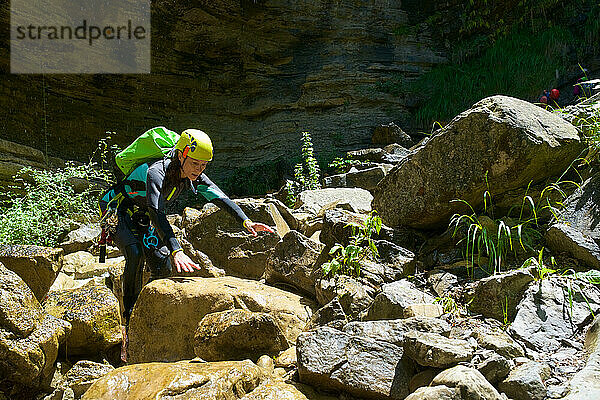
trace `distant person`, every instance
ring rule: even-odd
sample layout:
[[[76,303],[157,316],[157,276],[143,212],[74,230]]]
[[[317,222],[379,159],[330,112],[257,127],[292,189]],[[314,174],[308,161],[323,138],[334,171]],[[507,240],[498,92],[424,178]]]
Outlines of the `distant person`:
[[[560,93],[558,89],[555,88],[550,91],[550,94],[548,98],[548,105],[553,106],[551,107],[558,108],[559,106],[558,102],[560,95]]]
[[[577,81],[575,85],[573,85],[573,94],[576,99],[582,98],[586,98],[591,96],[591,90],[593,85],[589,84],[587,75],[588,69],[582,69],[583,75]]]

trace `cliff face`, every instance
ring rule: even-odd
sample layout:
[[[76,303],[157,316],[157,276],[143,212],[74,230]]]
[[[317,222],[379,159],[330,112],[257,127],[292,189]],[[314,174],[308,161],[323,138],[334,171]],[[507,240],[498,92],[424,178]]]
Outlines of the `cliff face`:
[[[152,75],[4,75],[0,83],[0,137],[47,151],[52,155],[83,160],[93,151],[105,131],[115,131],[118,143],[125,144],[149,127],[161,125],[180,131],[188,127],[200,128],[210,134],[216,146],[215,165],[210,168],[220,176],[232,168],[266,162],[299,153],[301,130],[311,131],[316,149],[322,153],[354,148],[367,144],[374,126],[394,121],[402,125],[408,120],[407,99],[377,91],[377,83],[396,71],[409,80],[445,60],[425,24],[418,24],[434,6],[431,2],[303,0],[234,1],[228,0],[205,1],[157,0],[152,3]],[[5,35],[0,44],[0,58],[4,70],[9,71],[9,45]],[[0,18],[8,22],[9,11],[5,3]],[[409,24],[411,28],[398,35],[399,28]]]

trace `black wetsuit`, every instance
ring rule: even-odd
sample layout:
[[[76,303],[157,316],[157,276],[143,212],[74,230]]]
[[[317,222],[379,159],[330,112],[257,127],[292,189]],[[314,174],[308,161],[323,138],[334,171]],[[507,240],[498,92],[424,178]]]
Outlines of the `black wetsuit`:
[[[122,277],[123,289],[124,317],[127,322],[143,284],[142,280],[144,260],[147,261],[153,279],[163,278],[171,275],[172,270],[170,255],[181,248],[167,219],[165,212],[166,206],[172,202],[185,190],[189,189],[227,211],[242,223],[248,218],[238,205],[233,202],[203,173],[193,182],[188,179],[182,179],[174,186],[168,188],[163,186],[166,170],[171,161],[169,158],[139,165],[122,183],[118,188],[112,188],[100,198],[100,208],[103,213],[109,208],[116,209],[118,220],[116,230],[111,237],[126,259],[125,269]]]

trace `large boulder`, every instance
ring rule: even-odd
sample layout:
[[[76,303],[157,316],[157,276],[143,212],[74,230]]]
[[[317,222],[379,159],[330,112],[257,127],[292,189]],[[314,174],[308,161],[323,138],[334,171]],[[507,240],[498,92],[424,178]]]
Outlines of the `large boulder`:
[[[294,294],[253,281],[230,277],[220,278],[177,278],[157,280],[146,285],[138,298],[130,321],[129,332],[129,362],[172,361],[194,358],[194,333],[200,321],[204,316],[216,312],[235,309],[241,309],[269,314],[277,321],[289,343],[294,343],[308,321],[314,305],[311,301]]]
[[[257,279],[261,277],[264,273],[269,252],[279,241],[279,235],[262,232],[255,237],[242,227],[240,222],[226,211],[208,204],[193,220],[185,222],[187,238],[194,248],[206,254],[217,267],[225,270],[227,274],[232,275]],[[244,211],[251,220],[264,223],[271,226],[275,226],[275,220],[268,203],[262,200],[244,199],[235,201]]]
[[[361,398],[370,399],[404,399],[409,393],[409,382],[413,372],[413,364],[408,360],[403,359],[403,352],[402,348],[386,342],[355,336],[326,327],[300,334],[297,343],[298,369],[300,381],[320,388],[344,391]]]
[[[399,281],[383,285],[381,293],[377,294],[373,302],[369,308],[364,320],[379,320],[405,318],[405,312],[408,306],[413,304],[428,303],[432,303],[436,300],[432,296],[416,288],[414,284],[406,280]]]
[[[38,301],[42,301],[48,292],[62,267],[63,261],[63,250],[53,248],[29,245],[12,245],[0,244],[0,262],[4,264],[7,268],[17,273],[31,289],[35,295]]]
[[[248,359],[255,361],[264,354],[274,356],[287,349],[289,345],[280,326],[273,316],[266,313],[249,311],[240,309],[235,309],[207,314],[199,323],[194,336],[194,353],[203,360],[210,361],[241,360]]]
[[[205,363],[183,361],[172,363],[147,363],[130,365],[119,368],[105,375],[94,383],[85,393],[81,400],[117,400],[140,399],[238,399],[251,392],[267,379],[264,370],[250,361],[236,361]]]
[[[563,341],[569,339],[579,328],[600,311],[600,291],[594,285],[580,281],[568,282],[568,278],[556,277],[550,277],[539,282],[533,283],[529,286],[517,308],[517,314],[508,331],[511,336],[518,340],[531,350],[541,353],[551,353],[559,349]]]
[[[486,189],[484,177],[486,173],[490,188],[495,195],[500,195],[508,191],[527,186],[531,180],[537,182],[562,173],[580,153],[584,146],[579,137],[576,128],[559,117],[528,102],[504,96],[493,96],[480,101],[456,117],[446,126],[420,145],[379,183],[374,192],[373,208],[377,209],[386,224],[393,227],[401,225],[419,228],[435,228],[446,226],[453,213],[465,211],[459,203],[449,203],[454,199],[464,199],[476,209],[483,201],[483,194]]]
[[[472,312],[481,314],[486,317],[494,318],[499,321],[504,322],[512,321],[516,314],[517,310],[517,306],[521,300],[525,291],[534,279],[534,277],[529,270],[515,270],[507,273],[496,275],[481,279],[474,283],[471,294],[468,297],[469,307]]]
[[[295,230],[292,230],[286,234],[280,242],[275,247],[272,253],[268,258],[264,276],[267,282],[272,284],[283,283],[296,287],[299,291],[315,297],[315,283],[322,274],[321,269],[315,266],[316,261],[324,247],[324,245],[308,238]]]
[[[548,246],[555,252],[565,252],[578,259],[592,268],[600,269],[600,224],[598,224],[598,211],[600,207],[600,173],[588,179],[588,180],[563,202],[565,208],[561,212],[559,221],[554,220],[545,235]]]
[[[121,343],[122,337],[120,326],[121,321],[118,300],[107,286],[90,283],[78,289],[54,292],[50,293],[44,305],[44,309],[50,314],[72,323],[72,331],[66,342],[66,350],[69,355],[95,355]]]
[[[69,334],[71,327],[69,323],[44,313],[42,308],[32,291],[18,275],[0,263],[0,381],[6,380],[34,387],[47,384],[52,375],[59,345]]]

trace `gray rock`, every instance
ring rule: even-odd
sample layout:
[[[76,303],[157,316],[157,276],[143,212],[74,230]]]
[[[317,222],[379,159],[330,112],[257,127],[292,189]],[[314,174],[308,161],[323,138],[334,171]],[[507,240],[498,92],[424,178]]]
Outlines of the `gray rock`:
[[[349,203],[354,212],[367,213],[372,210],[371,203],[373,197],[367,190],[356,188],[330,188],[328,189],[310,190],[300,193],[297,200],[296,209],[316,215],[321,214],[324,210],[332,208],[337,204],[342,203]]]
[[[327,304],[315,312],[312,316],[307,326],[306,330],[311,330],[322,326],[326,326],[341,330],[348,322],[346,315],[338,299],[336,297]]]
[[[488,170],[488,184],[497,195],[526,186],[534,178],[537,182],[562,173],[580,153],[584,146],[575,127],[560,118],[528,102],[504,96],[493,96],[480,101],[456,117],[445,127],[414,149],[413,153],[386,176],[374,191],[373,207],[378,210],[385,223],[393,227],[401,225],[424,229],[445,226],[453,213],[465,211],[460,203],[449,203],[454,199],[465,199],[476,209],[482,204],[485,187],[484,176]]]
[[[438,296],[442,297],[447,295],[454,287],[458,286],[458,277],[452,273],[441,270],[433,270],[428,273],[428,282],[432,287]]]
[[[329,176],[323,178],[323,187],[326,188],[338,188],[347,187],[346,180],[347,173],[343,173]]]
[[[409,156],[412,152],[399,144],[390,144],[384,148],[385,153],[382,158],[383,163],[396,164],[400,163]]]
[[[346,158],[348,159],[361,161],[366,162],[373,162],[375,163],[383,161],[383,156],[385,155],[385,151],[381,148],[365,148],[367,149],[362,149],[350,151],[346,153]]]
[[[559,222],[555,218],[545,236],[548,246],[555,252],[566,252],[593,268],[600,269],[600,226],[598,222],[598,216],[600,192],[600,174],[596,174],[588,180],[564,201],[564,209],[561,213]]]
[[[417,289],[414,284],[406,280],[399,281],[383,285],[382,292],[377,295],[371,306],[368,310],[364,320],[376,320],[404,318],[404,311],[407,306],[411,304],[428,303],[433,303],[435,299],[430,295]]]
[[[94,243],[96,238],[101,234],[101,228],[96,224],[91,225],[84,225],[73,231],[69,232],[67,239],[59,245],[64,251],[65,254],[69,254],[74,252],[87,250]]]
[[[201,269],[196,269],[191,273],[187,272],[183,273],[186,277],[192,276],[197,277],[221,277],[227,275],[223,269],[216,267],[207,255],[201,251],[194,248],[192,244],[186,239],[182,237],[178,237],[179,242],[186,255],[188,255]],[[176,276],[178,275],[177,271],[173,271],[171,276]]]
[[[27,245],[12,245],[0,244],[0,263],[3,263],[6,267],[19,275],[31,289],[35,295],[38,301],[42,301],[48,292],[62,267],[63,259],[63,250],[46,247]]]
[[[410,136],[403,131],[400,127],[393,122],[392,123],[380,125],[375,128],[372,135],[372,143],[374,144],[389,145],[387,144],[398,143],[405,147],[412,147],[413,141]]]
[[[276,320],[269,314],[238,309],[208,314],[200,321],[194,335],[194,351],[195,355],[207,361],[241,360],[250,359],[255,361],[264,354],[274,356],[287,349],[289,345],[281,328]]]
[[[547,393],[546,387],[544,382],[551,376],[551,371],[548,365],[531,361],[513,368],[507,378],[498,385],[499,389],[505,393],[510,397],[515,399],[532,400],[545,400]]]
[[[72,327],[69,323],[44,313],[33,292],[18,275],[0,263],[0,380],[12,382],[35,388],[49,385],[54,371],[54,363],[58,354],[58,346],[69,334]]]
[[[430,332],[439,334],[447,337],[450,331],[450,325],[446,322],[437,318],[421,317],[413,317],[405,319],[351,322],[344,326],[344,331],[350,335],[382,340],[402,347],[404,340],[404,336],[408,331]]]
[[[600,296],[596,287],[581,281],[568,282],[565,278],[551,277],[530,285],[517,309],[517,315],[507,331],[510,335],[534,351],[544,353],[552,353],[561,347],[563,341],[571,337],[574,330],[576,330],[591,318],[592,310],[594,314],[600,312]],[[569,306],[568,287],[572,287],[572,307]],[[585,298],[580,294],[585,292]]]
[[[355,396],[367,399],[379,399],[383,398],[398,399],[404,399],[409,393],[408,384],[413,371],[411,363],[403,360],[403,348],[384,342],[350,335],[331,328],[321,328],[299,335],[297,343],[298,369],[300,381],[324,389],[342,390]]]
[[[439,368],[446,368],[464,361],[470,361],[476,349],[468,342],[463,340],[448,338],[436,333],[409,331],[404,336],[403,347],[406,355],[421,365]]]
[[[361,276],[376,285],[394,282],[407,276],[414,274],[416,265],[414,253],[404,248],[385,240],[374,240],[374,243],[377,248],[379,256],[366,258],[361,264]]]
[[[513,339],[505,332],[500,329],[494,328],[490,328],[478,327],[473,331],[472,335],[476,340],[480,347],[491,350],[504,357],[510,359],[525,356],[525,352],[522,346]]]
[[[460,399],[465,400],[505,400],[498,392],[484,377],[480,372],[474,369],[463,366],[456,366],[441,372],[435,377],[430,386],[443,385],[447,387],[459,389],[460,394]]]
[[[487,381],[495,385],[496,384],[507,377],[515,363],[513,363],[497,353],[490,350],[479,352],[473,358],[472,363],[473,367],[479,371],[485,377]]]
[[[600,398],[600,317],[596,317],[594,321],[590,326],[586,334],[585,344],[586,351],[589,355],[585,367],[575,374],[569,383],[568,393],[563,400],[591,400]]]
[[[316,260],[325,246],[322,244],[308,238],[296,231],[292,230],[286,234],[280,242],[275,247],[267,260],[264,276],[266,282],[271,284],[284,283],[296,287],[303,293],[309,294],[313,297],[316,295],[315,290],[315,283],[322,275],[321,269],[315,266]]]
[[[255,237],[246,231],[236,219],[225,211],[218,208],[209,206],[204,208],[200,215],[188,222],[189,217],[184,218],[183,224],[186,228],[187,238],[194,248],[206,254],[216,267],[223,269],[227,274],[258,279],[263,275],[270,250],[279,242],[279,235],[262,232]],[[253,221],[258,221],[273,226],[275,222],[268,204],[262,200],[248,199],[234,200]]]
[[[118,300],[107,286],[90,283],[78,289],[55,292],[50,292],[44,304],[44,308],[47,313],[69,322],[72,326],[71,333],[67,339],[66,350],[68,355],[95,355],[120,344],[122,340],[122,335],[120,327],[121,323]]]
[[[351,172],[347,173],[345,179],[346,183],[345,187],[356,188],[361,188],[367,190],[373,190],[381,180],[386,174],[386,169],[380,166],[370,168],[361,170],[355,172]]]
[[[588,235],[566,224],[560,223],[556,223],[549,228],[545,235],[545,238],[550,248],[557,253],[564,252],[581,261],[585,264],[596,269],[600,268],[600,248],[599,241]]]
[[[77,362],[67,373],[65,376],[64,386],[71,388],[76,398],[80,398],[91,385],[98,379],[115,369],[114,367],[108,364],[103,364],[91,361],[82,360]]]
[[[358,229],[365,224],[367,216],[365,215],[338,209],[324,211],[322,230],[320,237],[321,242],[331,248],[336,242],[344,245],[348,245],[354,230]],[[371,237],[377,239],[392,241],[394,237],[394,232],[390,227],[382,226],[379,236],[376,234]]]
[[[527,270],[516,270],[502,274],[493,276],[479,280],[474,284],[473,293],[470,297],[472,300],[469,306],[472,312],[479,313],[486,317],[494,318],[504,323],[504,318],[506,317],[508,322],[512,321],[516,314],[516,308],[522,298],[523,294],[529,285],[534,279],[533,275]],[[503,311],[507,312],[506,316]]]
[[[353,319],[357,318],[359,314],[369,307],[374,299],[370,296],[366,286],[358,280],[345,275],[338,275],[330,279],[322,279],[316,282],[316,294],[319,304],[326,304],[335,298],[337,298],[347,316]]]
[[[405,400],[461,400],[462,398],[459,389],[455,388],[451,388],[441,385],[430,387],[422,387],[418,388],[415,392],[410,394]]]

